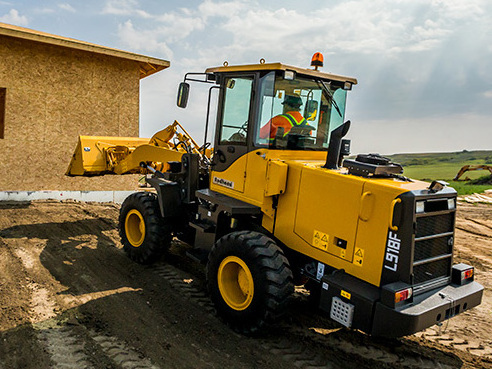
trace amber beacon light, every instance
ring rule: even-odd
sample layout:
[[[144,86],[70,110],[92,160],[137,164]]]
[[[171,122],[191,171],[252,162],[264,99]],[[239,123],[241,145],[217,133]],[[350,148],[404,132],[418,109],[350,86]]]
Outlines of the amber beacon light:
[[[323,56],[320,52],[316,52],[313,56],[311,62],[311,66],[315,66],[315,70],[318,70],[319,67],[323,67]]]

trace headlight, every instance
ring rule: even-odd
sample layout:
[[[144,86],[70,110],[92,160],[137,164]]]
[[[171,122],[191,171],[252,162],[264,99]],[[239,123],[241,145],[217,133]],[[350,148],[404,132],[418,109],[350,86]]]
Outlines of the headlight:
[[[425,209],[425,201],[420,201],[416,202],[416,213],[424,213]]]

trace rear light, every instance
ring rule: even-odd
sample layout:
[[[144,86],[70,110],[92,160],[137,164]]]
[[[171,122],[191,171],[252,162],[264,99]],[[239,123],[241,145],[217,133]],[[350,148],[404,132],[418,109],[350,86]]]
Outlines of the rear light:
[[[461,275],[461,280],[463,281],[470,278],[473,278],[474,273],[474,269],[473,267],[469,269],[462,272]]]
[[[454,265],[452,269],[452,283],[460,285],[464,285],[465,284],[473,281],[474,279],[474,267],[471,266],[463,263],[459,263],[461,264]]]
[[[395,292],[395,303],[398,303],[406,300],[412,297],[413,292],[412,288],[409,288]]]

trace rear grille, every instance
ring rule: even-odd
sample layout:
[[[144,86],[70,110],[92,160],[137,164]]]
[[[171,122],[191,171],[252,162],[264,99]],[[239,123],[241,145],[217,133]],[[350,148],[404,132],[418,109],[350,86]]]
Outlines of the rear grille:
[[[450,276],[452,259],[454,230],[455,210],[453,209],[449,210],[438,207],[431,207],[426,205],[424,214],[417,214],[416,222],[413,265],[413,281],[414,285],[424,284],[437,279]],[[441,202],[447,204],[447,199]]]
[[[451,264],[451,257],[446,259],[440,260],[420,265],[414,266],[414,284],[418,284],[426,282],[437,278],[444,277],[448,276],[450,274]]]
[[[454,224],[454,212],[450,213],[433,216],[429,216],[417,218],[416,227],[416,238],[422,237],[448,232],[452,232]]]
[[[452,251],[452,235],[447,237],[442,237],[431,239],[423,240],[415,242],[414,260],[415,262],[435,257],[441,255],[446,254],[450,254]]]

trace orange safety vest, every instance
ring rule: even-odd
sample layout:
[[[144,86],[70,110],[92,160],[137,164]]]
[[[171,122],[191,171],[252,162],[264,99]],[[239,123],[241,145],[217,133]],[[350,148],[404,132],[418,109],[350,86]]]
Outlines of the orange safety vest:
[[[280,127],[284,127],[284,136],[290,131],[292,127],[300,125],[305,124],[305,119],[300,112],[296,111],[292,111],[285,114],[278,115],[274,117],[264,126],[260,130],[260,138],[265,138],[274,139],[277,133],[277,129]]]

